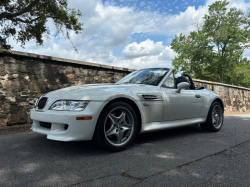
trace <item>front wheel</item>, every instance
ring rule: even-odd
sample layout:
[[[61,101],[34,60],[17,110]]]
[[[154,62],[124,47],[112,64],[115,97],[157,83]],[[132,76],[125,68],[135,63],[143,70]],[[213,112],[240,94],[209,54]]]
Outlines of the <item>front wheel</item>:
[[[205,123],[201,124],[200,125],[203,130],[211,131],[212,132],[216,132],[220,130],[223,124],[224,116],[222,107],[220,103],[216,102],[214,102],[211,106],[209,110],[207,118]]]
[[[107,149],[111,151],[121,151],[125,149],[130,145],[131,145],[135,138],[137,131],[138,122],[136,114],[134,110],[129,104],[122,102],[115,102],[106,107],[100,116],[96,127],[96,141],[99,146],[103,148]]]

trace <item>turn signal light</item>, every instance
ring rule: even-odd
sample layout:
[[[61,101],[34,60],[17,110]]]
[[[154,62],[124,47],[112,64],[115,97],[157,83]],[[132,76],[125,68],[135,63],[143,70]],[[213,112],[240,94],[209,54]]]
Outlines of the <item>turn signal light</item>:
[[[76,120],[91,120],[92,118],[92,116],[89,116],[85,117],[76,117]]]

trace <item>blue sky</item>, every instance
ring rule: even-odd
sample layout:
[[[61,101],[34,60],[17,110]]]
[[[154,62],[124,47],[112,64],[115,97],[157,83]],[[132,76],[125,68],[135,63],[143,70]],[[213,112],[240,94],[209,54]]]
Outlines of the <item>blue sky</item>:
[[[114,6],[125,7],[132,7],[137,11],[143,11],[158,12],[158,13],[167,15],[170,14],[179,14],[180,12],[184,12],[187,8],[189,6],[195,6],[196,10],[199,6],[201,6],[205,5],[206,1],[207,0],[188,0],[190,1],[182,0],[154,0],[156,1],[148,0],[143,1],[139,0],[104,0],[103,3],[106,4]]]
[[[31,41],[27,43],[24,49],[18,44],[10,39],[10,43],[15,46],[13,50],[22,51],[58,57],[109,65],[136,69],[152,67],[172,67],[172,59],[177,55],[170,47],[171,42],[175,35],[182,33],[187,35],[197,28],[192,24],[192,20],[197,20],[202,21],[202,17],[207,14],[208,8],[215,0],[147,0],[143,1],[139,0],[69,0],[69,7],[79,9],[84,14],[79,20],[84,23],[84,30],[81,34],[77,35],[72,32],[70,34],[72,40],[78,51],[78,53],[75,52],[69,40],[60,35],[54,38],[55,28],[50,20],[47,24],[51,31],[51,36],[44,36],[45,40],[43,46],[37,46],[35,42]],[[249,0],[228,0],[230,3],[228,7],[236,7],[248,13],[250,6]],[[250,52],[248,49],[244,55],[250,57]]]

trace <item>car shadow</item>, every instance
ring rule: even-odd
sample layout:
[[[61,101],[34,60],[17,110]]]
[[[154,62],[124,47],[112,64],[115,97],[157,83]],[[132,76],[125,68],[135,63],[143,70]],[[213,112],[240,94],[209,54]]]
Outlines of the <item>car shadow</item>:
[[[38,143],[39,144],[40,149],[44,149],[44,151],[48,150],[54,150],[52,151],[63,154],[67,153],[65,154],[92,156],[97,154],[99,155],[103,155],[113,153],[102,149],[96,144],[94,140],[88,141],[83,141],[65,142],[50,140],[47,139],[46,136],[38,134],[32,133],[33,136],[30,139],[30,146],[36,147]],[[147,143],[152,143],[156,141],[164,141],[169,139],[173,139],[186,136],[192,136],[192,134],[201,133],[210,133],[205,131],[204,131],[198,126],[189,126],[187,127],[182,127],[178,128],[159,131],[146,133],[142,134],[138,134],[135,140],[134,141],[134,145],[137,145]]]
[[[35,135],[31,137],[31,141],[30,146],[37,146],[37,144],[39,144],[41,149],[45,151],[49,149],[50,150],[53,152],[61,153],[62,156],[66,154],[67,156],[70,154],[75,155],[77,155],[84,156],[82,155],[89,156],[104,154],[108,154],[109,152],[105,150],[99,148],[95,142],[93,140],[89,141],[80,141],[66,142],[51,140],[47,139],[46,136],[38,134],[35,134]]]

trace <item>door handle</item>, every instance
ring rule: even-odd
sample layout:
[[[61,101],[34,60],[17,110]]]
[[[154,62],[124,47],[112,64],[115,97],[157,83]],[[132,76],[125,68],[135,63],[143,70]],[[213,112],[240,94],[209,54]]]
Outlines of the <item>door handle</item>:
[[[201,96],[197,94],[195,96],[196,98],[200,98]]]

